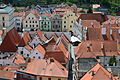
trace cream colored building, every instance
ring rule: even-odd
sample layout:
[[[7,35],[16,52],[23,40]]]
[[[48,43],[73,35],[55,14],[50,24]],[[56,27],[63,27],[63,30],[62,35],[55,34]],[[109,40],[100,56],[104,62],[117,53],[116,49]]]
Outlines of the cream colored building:
[[[64,15],[62,17],[62,31],[72,31],[73,29],[73,24],[75,20],[76,22],[77,16],[75,15],[76,14],[71,11],[66,11]]]
[[[37,11],[33,10],[32,10],[28,12],[27,11],[23,20],[23,31],[28,31],[33,30],[31,31],[38,29],[39,27],[39,19],[40,15]]]
[[[14,12],[14,8],[13,8],[1,3],[0,6],[0,29],[3,30],[7,31],[7,32],[14,27],[14,18],[13,14]]]

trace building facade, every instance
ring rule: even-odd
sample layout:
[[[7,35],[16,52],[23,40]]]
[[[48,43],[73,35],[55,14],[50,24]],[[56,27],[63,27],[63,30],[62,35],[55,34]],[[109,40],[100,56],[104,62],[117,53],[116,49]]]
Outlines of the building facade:
[[[40,29],[40,30],[45,31],[51,31],[51,21],[49,17],[50,16],[45,15],[43,16],[41,16],[39,20],[40,20],[40,27],[39,25]]]
[[[13,14],[14,12],[14,8],[12,8],[6,5],[1,3],[0,6],[0,29],[3,30],[7,31],[7,32],[14,27],[14,18]]]
[[[52,31],[59,31],[57,32],[62,31],[62,19],[59,14],[55,14],[51,17],[52,25]]]
[[[23,31],[28,31],[32,30],[33,31],[37,29],[39,29],[39,19],[40,15],[39,12],[35,11],[36,10],[31,10],[30,12],[26,12],[25,16],[23,20]]]
[[[74,22],[77,18],[77,16],[75,15],[76,14],[71,11],[66,11],[62,18],[62,31],[72,31],[73,29],[73,24]]]

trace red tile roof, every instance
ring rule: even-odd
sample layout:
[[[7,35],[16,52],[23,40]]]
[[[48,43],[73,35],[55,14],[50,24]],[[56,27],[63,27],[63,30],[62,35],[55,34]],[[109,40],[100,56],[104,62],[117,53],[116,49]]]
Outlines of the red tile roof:
[[[29,32],[25,32],[19,44],[19,46],[24,46],[31,40]]]
[[[39,36],[39,37],[41,41],[43,37],[42,36],[42,31],[40,31],[39,29],[36,31]]]
[[[25,72],[31,74],[43,76],[48,76],[51,77],[49,76],[56,77],[63,77],[67,78],[68,73],[65,67],[64,67],[58,62],[54,59],[46,59],[48,60],[42,59],[36,59],[34,60],[27,65],[27,68],[22,72]]]
[[[77,48],[75,54],[76,52],[77,58],[81,57],[85,58],[86,57],[93,57],[100,56],[104,56],[104,54],[102,50],[102,44],[104,47],[105,55],[108,56],[118,55],[117,48],[117,43],[114,41],[85,41],[81,43],[80,43]]]
[[[4,71],[0,70],[0,78],[8,79],[9,80],[13,80],[14,78],[14,73],[9,71]]]
[[[39,44],[38,44],[34,50],[37,50],[44,55],[45,55],[46,52],[44,48]],[[34,51],[33,50],[33,52],[34,52]]]
[[[17,65],[24,63],[25,63],[24,56],[23,58],[20,54],[16,54],[15,57],[14,62],[12,63],[17,64],[19,64]]]
[[[5,52],[15,52],[17,49],[16,45],[17,47],[20,41],[20,37],[17,32],[15,28],[14,28],[12,29],[8,32],[7,33],[1,45],[0,46],[0,51]]]
[[[32,51],[32,47],[30,45],[26,45],[25,48],[30,51],[31,49]]]
[[[101,23],[106,21],[107,20],[108,20],[107,16],[104,15],[100,13],[91,13],[87,14],[81,14],[77,21],[79,22],[80,19],[85,20],[95,20]]]
[[[95,20],[82,20],[82,27],[100,27],[100,22],[98,22]]]
[[[86,73],[80,80],[112,80],[112,76],[111,73],[110,73],[104,68],[99,64],[98,64],[95,66]]]
[[[104,40],[102,36],[101,29],[102,28],[88,28],[87,31],[87,40]]]

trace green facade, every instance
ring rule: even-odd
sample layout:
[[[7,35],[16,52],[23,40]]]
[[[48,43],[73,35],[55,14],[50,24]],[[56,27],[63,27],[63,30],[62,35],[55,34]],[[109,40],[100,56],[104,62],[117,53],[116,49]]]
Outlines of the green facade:
[[[45,31],[51,31],[51,18],[50,20],[49,16],[43,15],[45,16],[41,16],[40,21],[40,30]]]

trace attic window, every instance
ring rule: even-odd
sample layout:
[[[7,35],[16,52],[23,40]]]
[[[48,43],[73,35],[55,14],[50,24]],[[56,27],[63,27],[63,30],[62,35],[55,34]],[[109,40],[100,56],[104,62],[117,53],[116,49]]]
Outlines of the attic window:
[[[48,80],[51,80],[51,78],[48,78]]]
[[[64,68],[60,68],[63,70],[64,72]]]
[[[42,77],[40,77],[39,80],[42,80]]]
[[[40,59],[42,57],[39,56],[38,58]]]

